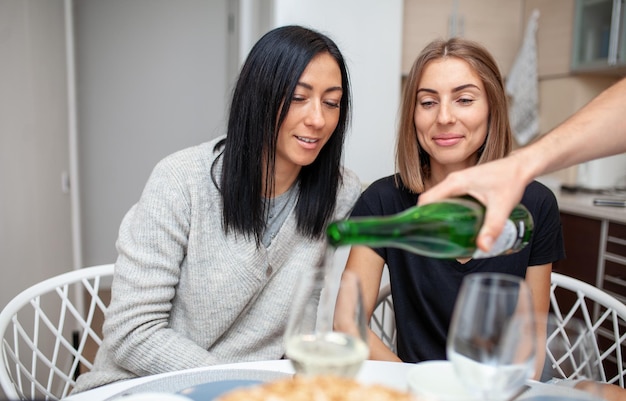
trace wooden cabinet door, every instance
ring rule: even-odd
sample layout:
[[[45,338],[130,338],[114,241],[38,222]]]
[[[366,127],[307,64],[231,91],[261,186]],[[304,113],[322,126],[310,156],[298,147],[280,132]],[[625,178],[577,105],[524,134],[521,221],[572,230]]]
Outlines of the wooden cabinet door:
[[[598,220],[565,213],[561,213],[561,220],[566,254],[566,258],[558,262],[553,265],[553,270],[560,273],[580,279],[595,286],[600,245],[600,238],[601,222]]]
[[[436,39],[444,39],[452,36],[461,36],[481,43],[492,53],[504,76],[508,73],[520,47],[524,28],[522,0],[465,0],[461,1],[447,0],[428,1],[424,0],[404,0],[404,7],[402,65],[402,73],[407,75],[416,57],[429,42]],[[451,28],[456,15],[456,35]]]

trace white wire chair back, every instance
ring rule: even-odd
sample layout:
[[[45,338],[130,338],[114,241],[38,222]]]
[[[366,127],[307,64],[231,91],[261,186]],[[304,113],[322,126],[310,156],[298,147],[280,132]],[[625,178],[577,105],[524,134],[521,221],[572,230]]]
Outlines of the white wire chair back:
[[[595,355],[590,359],[598,361],[602,366],[600,370],[601,381],[625,387],[626,373],[626,305],[610,294],[581,280],[558,273],[553,272],[551,278],[551,289],[550,293],[551,311],[557,317],[558,321],[564,324],[573,318],[582,320],[595,341]],[[571,349],[576,349],[574,344]]]
[[[86,355],[86,350],[96,350],[102,343],[100,331],[91,326],[95,320],[102,319],[108,305],[102,297],[101,291],[112,276],[114,268],[113,263],[79,269],[50,278],[28,288],[12,299],[0,313],[1,356],[0,361],[0,383],[7,399],[35,399],[56,400],[66,397],[74,387],[76,377],[82,372],[92,369],[93,356]]]
[[[626,305],[606,292],[580,280],[559,273],[553,272],[551,276],[551,286],[550,293],[551,311],[563,323],[575,318],[581,319],[594,335],[597,360],[602,362],[601,377],[603,382],[612,383],[624,388],[626,380]],[[394,311],[390,285],[387,284],[380,289],[376,306],[370,322],[370,327],[392,351],[396,352],[397,342],[397,336]],[[566,299],[573,302],[565,302]]]
[[[397,352],[397,336],[395,320],[395,315],[390,285],[387,284],[380,288],[375,308],[370,321],[370,327],[375,334],[381,339],[383,343],[395,353]]]

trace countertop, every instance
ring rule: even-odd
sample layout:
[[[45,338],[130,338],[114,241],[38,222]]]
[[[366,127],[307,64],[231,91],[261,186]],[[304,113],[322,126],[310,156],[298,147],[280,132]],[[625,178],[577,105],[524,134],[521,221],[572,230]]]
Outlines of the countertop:
[[[556,191],[555,193],[559,205],[559,209],[563,212],[580,216],[598,219],[604,219],[623,224],[626,224],[626,207],[602,206],[594,206],[593,200],[597,198],[608,199],[626,199],[626,194],[616,195],[593,194],[587,193],[569,193],[562,191]]]

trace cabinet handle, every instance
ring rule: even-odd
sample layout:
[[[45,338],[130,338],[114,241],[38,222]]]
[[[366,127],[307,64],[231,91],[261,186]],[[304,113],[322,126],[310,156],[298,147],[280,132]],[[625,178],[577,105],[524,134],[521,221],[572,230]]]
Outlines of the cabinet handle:
[[[611,25],[610,32],[609,45],[608,64],[613,65],[617,64],[618,55],[619,35],[619,30],[621,6],[621,0],[613,0],[613,10],[611,18]]]

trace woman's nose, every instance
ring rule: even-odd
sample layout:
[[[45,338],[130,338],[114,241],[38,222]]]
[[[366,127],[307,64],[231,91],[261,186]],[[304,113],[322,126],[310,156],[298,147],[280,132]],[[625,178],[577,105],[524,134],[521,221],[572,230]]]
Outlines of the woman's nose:
[[[442,102],[439,109],[438,116],[438,122],[441,124],[449,124],[454,122],[455,121],[455,117],[451,106],[446,103]]]
[[[322,105],[315,103],[311,103],[311,107],[307,112],[305,119],[305,124],[313,127],[317,129],[322,128],[325,124],[325,118],[323,112]]]

